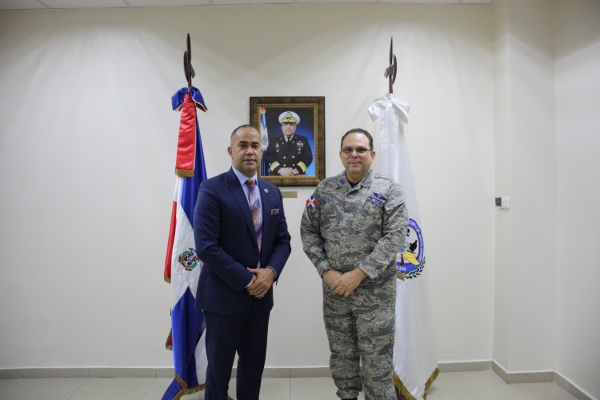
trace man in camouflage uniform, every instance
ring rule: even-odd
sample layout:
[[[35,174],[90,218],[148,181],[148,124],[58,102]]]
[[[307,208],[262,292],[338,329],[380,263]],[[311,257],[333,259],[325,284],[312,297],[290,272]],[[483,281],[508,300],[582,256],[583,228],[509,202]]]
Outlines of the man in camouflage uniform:
[[[397,182],[369,170],[375,156],[372,137],[366,130],[352,129],[342,137],[340,156],[346,172],[322,181],[308,200],[301,222],[301,233],[303,248],[323,280],[323,314],[331,353],[330,366],[338,397],[344,399],[355,399],[364,386],[366,400],[396,399],[393,378],[393,352],[395,321],[396,275],[396,257],[405,239],[408,220],[402,192]],[[360,365],[362,360],[362,380]]]
[[[265,154],[264,158],[272,174],[284,176],[289,176],[304,175],[307,169],[313,161],[313,156],[308,139],[304,136],[296,134],[296,126],[300,121],[300,117],[295,112],[287,111],[280,114],[279,121],[282,125],[282,131],[283,135],[269,140],[269,145]]]

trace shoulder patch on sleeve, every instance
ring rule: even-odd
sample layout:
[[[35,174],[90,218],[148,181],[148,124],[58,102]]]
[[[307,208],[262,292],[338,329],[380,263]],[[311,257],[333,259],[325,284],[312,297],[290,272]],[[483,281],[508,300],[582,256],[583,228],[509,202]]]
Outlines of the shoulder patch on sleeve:
[[[313,193],[306,201],[306,202],[308,209],[312,211],[317,205],[318,204]]]

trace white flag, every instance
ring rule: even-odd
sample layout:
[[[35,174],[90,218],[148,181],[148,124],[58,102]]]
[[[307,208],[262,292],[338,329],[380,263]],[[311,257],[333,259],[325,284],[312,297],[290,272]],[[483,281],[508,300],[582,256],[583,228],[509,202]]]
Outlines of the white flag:
[[[368,110],[373,121],[382,116],[380,124],[380,146],[381,162],[380,173],[395,180],[400,184],[406,199],[406,206],[409,218],[409,231],[403,247],[397,258],[397,271],[405,275],[404,281],[397,278],[396,328],[393,361],[394,365],[394,383],[399,392],[408,400],[424,400],[428,389],[438,375],[436,347],[429,295],[424,243],[420,225],[420,219],[404,131],[404,124],[408,122],[409,104],[388,93],[386,96],[378,99]]]

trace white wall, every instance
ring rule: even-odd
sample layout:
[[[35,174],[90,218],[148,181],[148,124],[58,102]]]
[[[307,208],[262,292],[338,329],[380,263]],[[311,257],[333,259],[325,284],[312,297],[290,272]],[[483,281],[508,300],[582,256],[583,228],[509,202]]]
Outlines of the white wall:
[[[558,170],[558,289],[557,370],[595,398],[600,398],[600,318],[600,294],[598,290],[600,279],[600,178],[600,114],[598,110],[600,101],[600,2],[588,0],[561,0],[557,2],[555,75]]]
[[[493,3],[494,33],[494,129],[495,196],[509,196],[512,191],[512,180],[513,172],[512,159],[511,108],[509,39],[508,28],[508,0],[497,0]],[[495,268],[494,283],[494,316],[493,359],[502,366],[508,366],[510,343],[510,284],[512,277],[511,261],[512,257],[511,235],[512,227],[512,213],[504,211],[496,211],[495,216],[494,249],[495,255],[494,264]]]
[[[600,385],[597,380],[600,369],[600,325],[597,317],[600,313],[600,298],[595,286],[599,277],[598,251],[600,214],[596,206],[600,194],[598,157],[600,153],[598,105],[600,101],[600,27],[600,4],[596,1],[497,0],[492,5],[494,18],[495,94],[495,182],[497,195],[511,195],[511,210],[497,213],[495,228],[495,301],[493,358],[509,372],[554,370],[594,398],[600,398]]]
[[[496,282],[497,296],[496,334],[494,358],[506,369],[512,371],[541,371],[555,369],[557,251],[556,246],[557,218],[556,145],[554,97],[553,44],[553,9],[546,0],[504,1],[494,5],[496,16],[495,21],[500,24],[496,31],[496,59],[499,63],[496,78],[497,93],[496,138],[496,196],[511,196],[511,210],[496,212]]]
[[[201,89],[210,111],[200,116],[208,173],[211,177],[229,168],[226,150],[230,129],[248,120],[249,96],[326,96],[327,176],[342,171],[337,155],[339,138],[348,128],[362,126],[377,134],[378,126],[369,119],[365,109],[388,89],[382,72],[386,66],[389,37],[393,35],[399,66],[395,94],[412,104],[407,130],[428,253],[431,296],[440,361],[487,360],[492,354],[494,234],[494,132],[492,15],[490,6],[417,6],[384,4],[220,6],[113,10],[0,12],[0,270],[0,368],[103,366],[172,366],[171,354],[162,347],[169,328],[170,287],[161,280],[174,181],[173,170],[179,115],[170,110],[170,97],[184,82],[181,61],[187,31],[192,35],[195,85]],[[328,354],[322,319],[320,281],[302,251],[298,233],[301,210],[313,188],[296,188],[299,198],[284,200],[293,240],[293,253],[275,293],[276,303],[272,316],[267,366],[326,366]]]

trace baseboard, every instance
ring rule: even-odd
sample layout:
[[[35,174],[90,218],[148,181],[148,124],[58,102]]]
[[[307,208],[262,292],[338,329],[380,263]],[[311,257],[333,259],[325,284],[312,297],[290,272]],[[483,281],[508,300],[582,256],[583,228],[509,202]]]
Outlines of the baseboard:
[[[440,373],[457,372],[483,371],[492,369],[492,360],[482,360],[480,361],[473,361],[451,362],[438,362],[438,368]]]
[[[597,400],[582,390],[566,378],[558,373],[554,371],[526,372],[508,372],[500,365],[496,362],[492,360],[492,371],[508,384],[521,383],[554,382],[555,382],[578,400]]]
[[[88,377],[95,378],[174,378],[174,368],[148,368],[136,367],[126,368],[98,367],[96,368],[33,368],[11,369],[0,369],[0,379],[22,379],[45,378],[84,378]],[[329,367],[302,367],[288,368],[266,367],[263,374],[264,378],[301,378],[324,377],[331,377],[331,372]],[[235,377],[236,367],[232,371],[232,377]]]
[[[574,397],[579,400],[597,400],[587,393],[581,389],[576,385],[568,379],[557,372],[555,374],[555,382],[564,389],[570,394]]]
[[[521,383],[529,383],[550,382],[554,382],[555,372],[553,371],[547,371],[525,372],[508,372],[499,364],[495,361],[492,361],[492,371],[498,375],[502,380],[508,384]]]
[[[269,367],[265,367],[263,374],[263,378],[306,378],[327,377],[331,377],[331,372],[329,367],[295,367],[287,368]],[[232,377],[236,377],[236,368],[234,367],[232,371]]]
[[[174,377],[173,368],[111,368],[100,368],[34,368],[12,369],[0,369],[0,379],[21,379],[44,378],[141,378]]]

